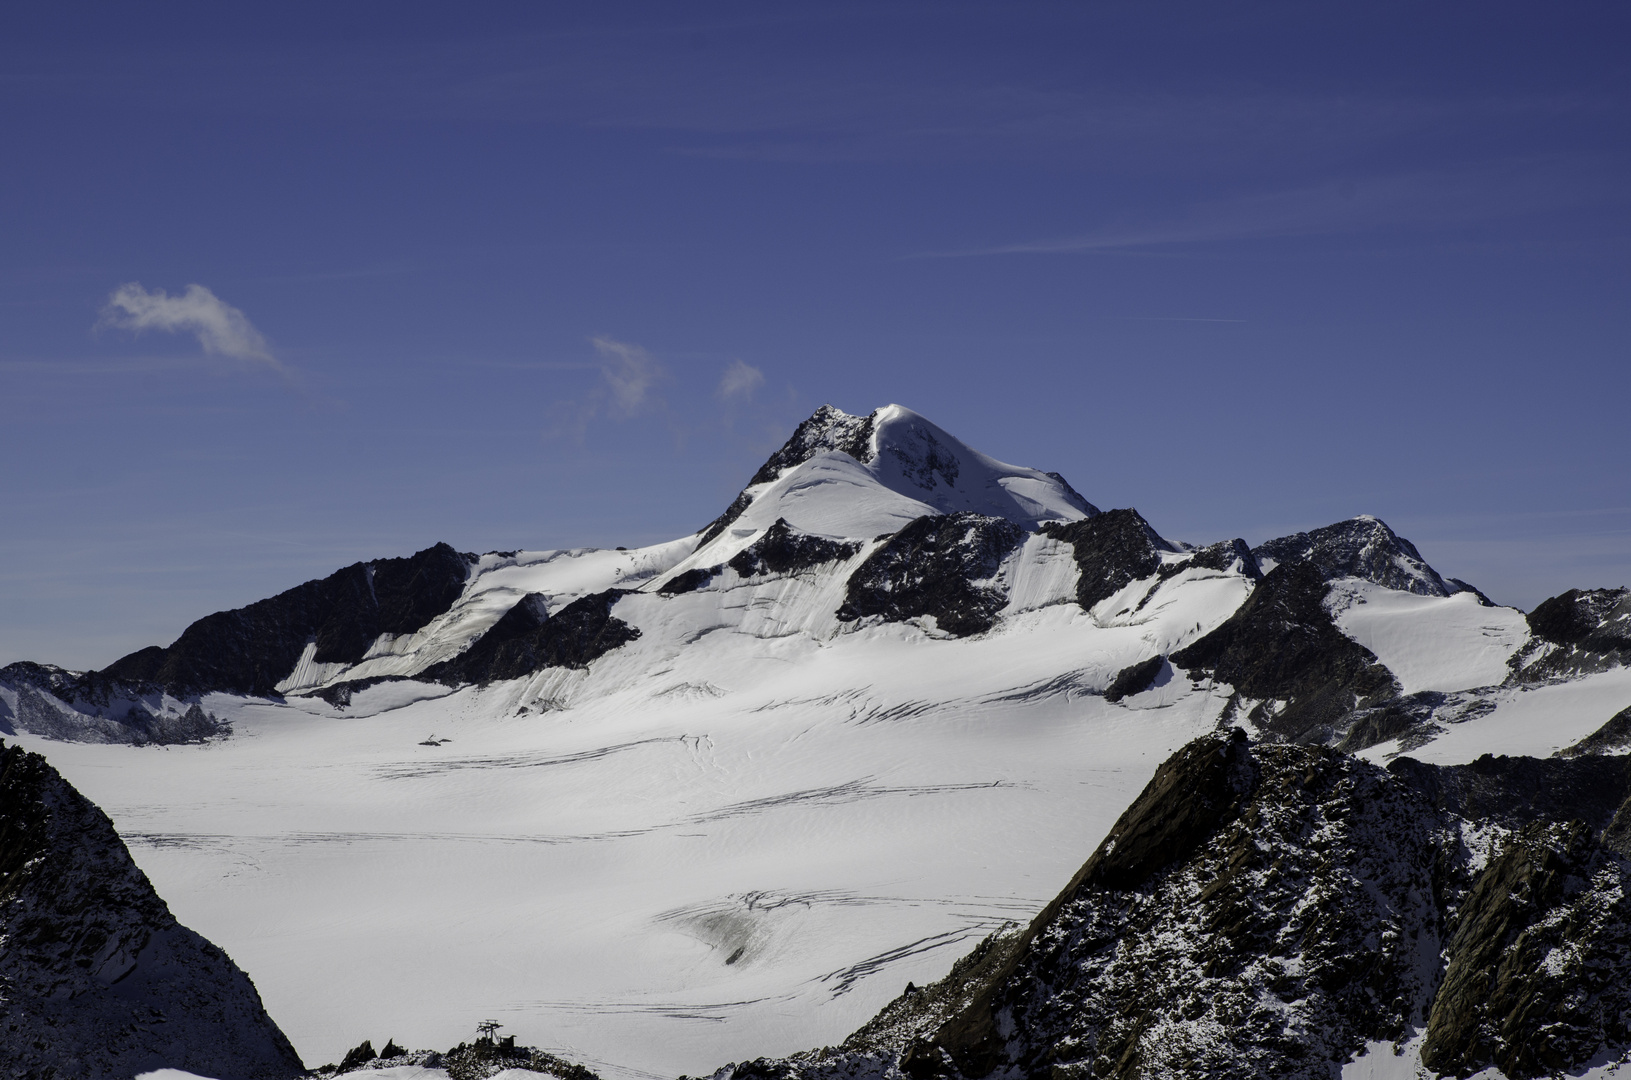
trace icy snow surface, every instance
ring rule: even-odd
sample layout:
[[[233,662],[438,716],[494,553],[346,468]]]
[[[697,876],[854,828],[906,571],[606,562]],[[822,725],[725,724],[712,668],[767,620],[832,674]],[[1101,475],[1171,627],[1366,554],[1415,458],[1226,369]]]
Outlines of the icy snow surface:
[[[1617,668],[1568,681],[1534,686],[1505,686],[1492,689],[1480,695],[1489,711],[1471,710],[1471,718],[1449,724],[1433,741],[1409,751],[1408,757],[1435,764],[1465,764],[1484,754],[1546,757],[1594,732],[1631,701],[1631,668]],[[1391,741],[1363,750],[1359,756],[1382,763],[1399,751],[1398,741]]]
[[[1342,1067],[1340,1080],[1432,1080],[1440,1075],[1422,1066],[1420,1055],[1425,1033],[1418,1032],[1399,1047],[1387,1042],[1371,1042],[1365,1051]],[[1631,1075],[1631,1069],[1620,1063],[1607,1063],[1589,1067],[1578,1073],[1569,1073],[1570,1080],[1614,1080]],[[1470,1075],[1466,1080],[1506,1080],[1506,1074],[1498,1068],[1490,1067]]]
[[[525,1043],[553,1048],[612,1075],[675,1074],[837,1042],[911,982],[929,982],[1003,920],[1026,920],[1059,890],[1170,751],[1214,726],[1226,694],[1171,678],[1117,706],[1096,695],[1122,667],[1189,642],[1227,617],[1246,595],[1245,579],[1208,572],[1138,586],[1153,597],[1140,614],[1103,626],[1071,602],[1076,580],[1057,543],[1031,540],[1000,571],[1022,603],[987,635],[952,641],[909,624],[838,624],[843,565],[745,581],[728,569],[693,594],[628,594],[613,609],[643,635],[582,671],[554,670],[480,690],[391,682],[358,693],[344,712],[311,697],[275,704],[211,694],[204,706],[235,727],[231,739],[159,750],[22,738],[107,811],[177,917],[226,949],[255,979],[269,1010],[311,1065],[335,1060],[365,1037],[445,1049],[490,1016]],[[524,592],[544,592],[552,607],[619,581],[650,586],[676,555],[672,545],[632,552],[492,555],[445,621],[488,622]],[[424,633],[420,652],[455,648],[445,629]]]
[[[1427,690],[1452,691],[1495,685],[1508,675],[1507,660],[1529,637],[1524,613],[1509,607],[1482,607],[1473,593],[1463,592],[1444,598],[1385,588],[1362,579],[1341,579],[1334,583],[1328,602],[1343,633],[1372,651],[1398,678],[1406,694]]]

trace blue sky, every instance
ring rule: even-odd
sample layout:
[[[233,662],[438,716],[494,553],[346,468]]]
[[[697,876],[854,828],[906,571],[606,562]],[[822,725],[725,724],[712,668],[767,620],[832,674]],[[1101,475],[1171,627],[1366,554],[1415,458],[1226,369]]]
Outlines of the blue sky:
[[[169,642],[193,617],[256,599],[361,558],[408,553],[442,538],[465,550],[649,543],[695,530],[715,515],[798,420],[825,401],[855,413],[899,401],[1003,460],[1059,471],[1098,506],[1136,506],[1169,537],[1260,540],[1365,512],[1384,517],[1440,569],[1523,608],[1564,589],[1631,582],[1627,265],[1631,249],[1631,16],[1622,5],[766,4],[339,4],[270,6],[13,4],[0,17],[0,657],[97,667],[140,645]]]

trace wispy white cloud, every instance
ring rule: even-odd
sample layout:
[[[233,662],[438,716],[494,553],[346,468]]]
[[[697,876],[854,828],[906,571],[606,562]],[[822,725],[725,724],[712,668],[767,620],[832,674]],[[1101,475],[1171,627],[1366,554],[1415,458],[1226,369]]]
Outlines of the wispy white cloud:
[[[250,322],[243,312],[219,299],[210,289],[198,284],[191,284],[180,295],[172,296],[162,289],[148,290],[133,281],[115,289],[102,310],[100,324],[137,333],[150,330],[193,334],[206,354],[227,357],[263,366],[285,378],[292,378],[292,372],[274,356],[266,339]]]
[[[718,397],[725,400],[736,399],[751,400],[754,392],[764,384],[765,378],[761,370],[738,359],[733,359],[724,371],[717,390]]]
[[[545,409],[549,421],[543,433],[546,438],[562,438],[581,443],[592,423],[605,416],[624,419],[661,409],[664,403],[654,390],[669,374],[665,365],[642,346],[601,335],[588,339],[598,355],[588,364],[544,362],[531,366],[556,370],[591,369],[599,373],[601,380],[580,396],[557,400]]]
[[[1603,180],[1581,175],[1577,162],[1516,162],[1504,169],[1454,170],[1375,176],[1279,191],[1263,191],[1196,203],[1167,217],[1115,221],[1085,233],[984,247],[919,253],[907,258],[941,258],[1019,254],[1063,254],[1154,249],[1235,241],[1345,235],[1399,228],[1445,230],[1501,218],[1511,218],[1587,205],[1610,194]]]
[[[611,399],[611,410],[624,416],[631,416],[643,409],[649,403],[652,388],[666,373],[661,363],[642,347],[602,336],[597,336],[590,339],[598,354],[598,365]]]

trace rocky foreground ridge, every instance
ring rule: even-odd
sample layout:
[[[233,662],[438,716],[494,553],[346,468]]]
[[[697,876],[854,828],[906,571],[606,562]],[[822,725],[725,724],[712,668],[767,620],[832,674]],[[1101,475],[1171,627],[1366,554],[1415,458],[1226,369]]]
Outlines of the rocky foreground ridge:
[[[1400,758],[1387,770],[1325,747],[1252,743],[1238,728],[1191,743],[1168,760],[1065,889],[1030,924],[991,936],[935,985],[909,990],[839,1047],[725,1067],[714,1080],[837,1080],[858,1077],[947,1078],[1332,1077],[1369,1043],[1410,1044],[1427,1070],[1461,1078],[1493,1065],[1511,1078],[1539,1077],[1624,1058],[1631,1049],[1631,757],[1535,760],[1486,757],[1467,766],[1435,767]]]
[[[265,1011],[253,984],[222,950],[176,921],[128,853],[106,816],[72,787],[39,755],[0,744],[0,1076],[46,1080],[98,1080],[172,1067],[224,1080],[284,1080],[303,1071],[299,1057]]]

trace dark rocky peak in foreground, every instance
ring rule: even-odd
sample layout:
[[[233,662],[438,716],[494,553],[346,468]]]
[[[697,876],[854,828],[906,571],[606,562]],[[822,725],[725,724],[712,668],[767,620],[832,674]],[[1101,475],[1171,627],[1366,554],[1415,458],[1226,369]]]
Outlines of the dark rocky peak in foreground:
[[[1371,516],[1362,516],[1311,531],[1271,540],[1251,550],[1261,563],[1282,564],[1305,560],[1318,568],[1328,581],[1350,576],[1365,579],[1385,587],[1430,596],[1448,596],[1460,591],[1475,591],[1469,586],[1448,584],[1422,557],[1411,542],[1395,534],[1385,523]]]
[[[1527,682],[1581,675],[1631,663],[1631,588],[1584,590],[1573,589],[1542,602],[1526,617],[1534,638],[1508,661],[1517,680]]]
[[[1283,562],[1268,573],[1234,614],[1210,633],[1170,657],[1173,664],[1233,686],[1235,696],[1225,714],[1230,715],[1248,699],[1253,702],[1247,717],[1271,738],[1325,743],[1336,738],[1336,726],[1354,712],[1399,696],[1402,687],[1370,651],[1339,631],[1324,603],[1331,586],[1325,573],[1312,561]]]
[[[1003,931],[980,945],[940,983],[906,992],[839,1047],[723,1068],[717,1080],[829,1080],[866,1075],[930,1080],[1214,1077],[1337,1080],[1344,1064],[1373,1042],[1401,1042],[1418,1034],[1427,1067],[1462,1077],[1493,1065],[1520,1080],[1625,1058],[1631,1045],[1631,867],[1608,840],[1626,810],[1627,777],[1606,780],[1578,762],[1554,762],[1547,775],[1561,790],[1536,802],[1527,764],[1380,768],[1325,747],[1250,744],[1239,730],[1197,740],[1167,761],[1064,890],[1026,928]],[[1600,808],[1617,797],[1621,805],[1605,829]]]
[[[1006,592],[992,581],[1004,559],[1023,541],[1026,530],[1006,519],[966,512],[919,517],[890,538],[853,572],[846,587],[846,598],[837,615],[847,622],[875,615],[890,623],[926,616],[934,617],[938,629],[959,637],[988,630],[1007,601]]]
[[[157,683],[177,697],[215,691],[267,696],[292,672],[308,645],[315,645],[315,663],[358,663],[381,635],[410,635],[450,609],[460,596],[476,558],[441,543],[410,556],[353,564],[333,574],[239,609],[215,613],[195,622],[168,648],[150,647],[120,659],[99,674],[110,679]]]
[[[40,756],[0,745],[0,1034],[0,1075],[120,1080],[163,1067],[236,1080],[282,1080],[301,1075],[304,1066],[266,1012],[251,981],[220,949],[177,922],[130,857],[106,816],[72,787]]]

